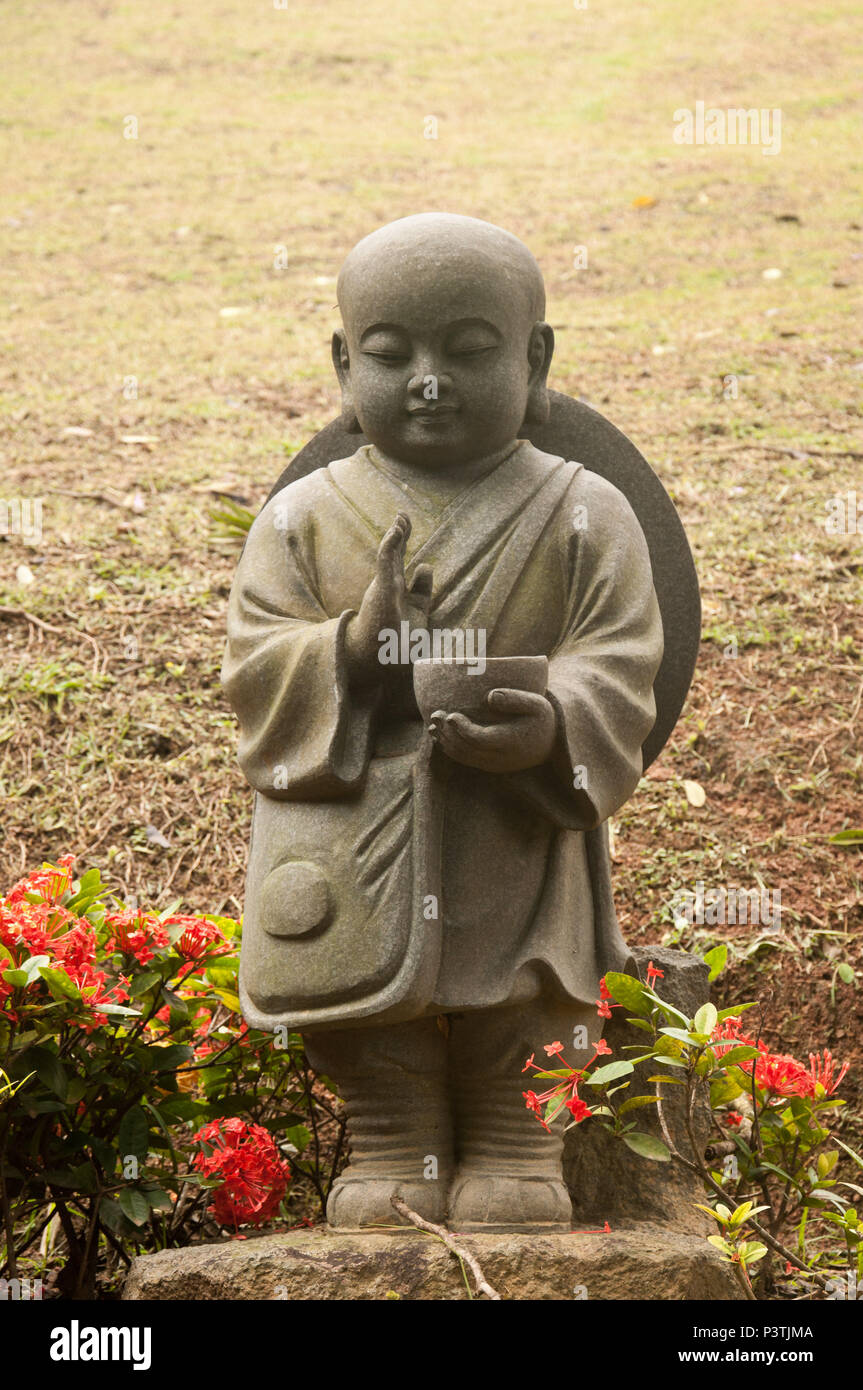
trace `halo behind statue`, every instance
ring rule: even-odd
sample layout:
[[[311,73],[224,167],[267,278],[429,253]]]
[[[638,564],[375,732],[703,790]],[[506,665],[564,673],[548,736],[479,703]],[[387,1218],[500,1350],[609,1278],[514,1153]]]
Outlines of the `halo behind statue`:
[[[700,643],[701,614],[699,588],[694,563],[683,525],[665,488],[635,445],[604,417],[584,403],[555,391],[549,391],[550,417],[545,425],[528,427],[523,433],[534,445],[548,453],[576,461],[608,480],[626,496],[642,527],[647,541],[664,629],[664,656],[654,683],[657,719],[643,746],[644,769],[658,756],[676,723],[690,686]],[[274,486],[271,496],[292,482],[332,462],[350,456],[366,441],[365,436],[347,432],[340,418],[325,426],[291,461]]]

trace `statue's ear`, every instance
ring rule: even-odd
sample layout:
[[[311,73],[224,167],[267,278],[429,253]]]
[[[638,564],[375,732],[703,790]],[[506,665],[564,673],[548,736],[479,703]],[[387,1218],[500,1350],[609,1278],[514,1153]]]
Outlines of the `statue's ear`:
[[[548,323],[540,322],[533,325],[528,351],[531,368],[528,399],[523,426],[531,424],[540,425],[548,422],[550,410],[547,388],[547,379],[554,348],[554,331]]]
[[[354,409],[350,377],[350,366],[346,338],[342,330],[333,333],[332,346],[332,359],[342,392],[342,410],[341,421],[343,429],[348,433],[361,434],[362,430]]]

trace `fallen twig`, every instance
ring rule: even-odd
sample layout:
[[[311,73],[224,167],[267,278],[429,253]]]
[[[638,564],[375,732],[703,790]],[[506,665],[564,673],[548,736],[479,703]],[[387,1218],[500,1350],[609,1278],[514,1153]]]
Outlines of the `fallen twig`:
[[[427,1221],[410,1208],[406,1204],[397,1194],[391,1198],[391,1205],[400,1215],[419,1229],[435,1236],[444,1242],[447,1248],[469,1267],[475,1279],[478,1293],[484,1293],[490,1300],[502,1301],[500,1296],[488,1283],[476,1258],[463,1246],[458,1243],[446,1228]]]
[[[67,630],[48,623],[27,611],[19,608],[0,607],[0,618],[12,619],[17,618],[24,621],[38,629],[56,634],[65,637],[69,635]],[[101,656],[101,650],[95,638],[79,627],[76,632],[93,646],[94,652],[94,674],[97,674]]]

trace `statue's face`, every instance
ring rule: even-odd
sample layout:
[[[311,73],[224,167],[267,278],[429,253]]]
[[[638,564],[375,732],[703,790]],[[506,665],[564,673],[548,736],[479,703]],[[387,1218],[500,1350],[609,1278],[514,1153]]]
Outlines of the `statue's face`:
[[[542,341],[533,332],[525,298],[502,273],[470,258],[427,269],[391,258],[375,263],[374,272],[353,280],[343,305],[346,333],[341,348],[341,374],[351,393],[356,414],[366,437],[388,456],[428,469],[455,466],[492,454],[517,438],[525,415],[530,385],[545,356]]]

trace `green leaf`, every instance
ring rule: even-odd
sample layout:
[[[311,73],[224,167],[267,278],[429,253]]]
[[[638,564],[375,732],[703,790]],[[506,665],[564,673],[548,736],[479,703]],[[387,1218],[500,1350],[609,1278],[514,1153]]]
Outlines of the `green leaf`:
[[[854,969],[846,962],[841,962],[837,968],[837,972],[842,982],[849,985],[854,984],[856,979]]]
[[[638,980],[627,974],[616,972],[608,972],[605,977],[605,984],[614,1001],[622,1005],[636,1014],[649,1014],[651,1010],[651,1002],[646,993],[644,985]]]
[[[721,943],[704,954],[703,959],[709,968],[709,982],[713,982],[723,970],[726,964],[728,955],[728,946]]]
[[[131,1232],[131,1228],[118,1203],[112,1198],[104,1196],[100,1199],[99,1210],[99,1218],[101,1223],[114,1234],[120,1236],[128,1236]]]
[[[651,1024],[644,1020],[636,1017],[627,1017],[626,1023],[630,1026],[649,1033],[653,1031]]]
[[[194,1053],[191,1047],[181,1044],[174,1044],[167,1047],[154,1047],[149,1050],[152,1055],[153,1070],[160,1072],[176,1070],[180,1065],[193,1059]]]
[[[695,1045],[701,1040],[696,1038],[691,1031],[676,1027],[664,1027],[659,1031],[663,1035],[672,1038],[688,1046]]]
[[[63,1001],[67,1000],[80,1002],[82,997],[79,989],[65,972],[55,968],[41,967],[39,973],[46,982],[50,992],[55,999]]]
[[[863,1158],[855,1151],[840,1139],[836,1136],[834,1136],[835,1142],[837,1142],[840,1146],[855,1162],[860,1168],[863,1168]]]
[[[602,1067],[586,1078],[586,1083],[595,1086],[601,1086],[619,1078],[634,1072],[634,1066],[630,1061],[620,1060]]]
[[[655,1062],[664,1065],[686,1069],[687,1063],[678,1056],[666,1055],[657,1055],[653,1058]]]
[[[641,1108],[659,1103],[659,1099],[654,1096],[633,1096],[623,1102],[619,1109],[619,1114],[622,1115],[631,1110]]]
[[[138,973],[133,978],[132,985],[130,991],[131,995],[136,998],[140,997],[146,993],[155,985],[161,981],[161,974],[157,971],[151,969]]]
[[[29,982],[26,970],[16,968],[4,970],[2,977],[4,982],[14,988],[21,988],[26,987]]]
[[[752,1263],[766,1256],[768,1252],[767,1247],[757,1242],[745,1242],[740,1248],[740,1256],[742,1261],[747,1264]]]
[[[762,1159],[760,1165],[763,1168],[775,1173],[783,1179],[791,1184],[799,1190],[802,1190],[800,1182],[779,1167],[766,1160]]]
[[[735,1046],[720,1054],[717,1059],[719,1065],[723,1067],[734,1066],[745,1060],[751,1060],[760,1056],[760,1052],[756,1047],[741,1044]]]
[[[149,1148],[149,1121],[146,1111],[140,1106],[136,1105],[126,1111],[121,1120],[117,1134],[117,1143],[120,1154],[124,1157],[132,1155],[138,1158],[145,1158]]]
[[[863,828],[850,828],[842,831],[828,838],[828,843],[846,846],[863,845]]]
[[[172,1211],[174,1205],[169,1194],[159,1187],[149,1188],[144,1189],[144,1195],[148,1203],[151,1210]]]
[[[728,1218],[727,1214],[722,1214],[710,1206],[700,1203],[694,1203],[696,1208],[706,1213],[722,1225],[727,1225]],[[723,1212],[727,1213],[727,1208],[723,1207]]]
[[[836,1165],[839,1158],[838,1150],[828,1152],[824,1152],[818,1155],[816,1162],[817,1173],[820,1180],[825,1179]]]
[[[718,1020],[721,1022],[731,1017],[736,1017],[758,1005],[758,1001],[751,1001],[718,1011]]]
[[[710,1104],[713,1109],[718,1109],[743,1093],[743,1089],[733,1077],[726,1076],[712,1082],[710,1088]]]
[[[623,1136],[623,1142],[631,1149],[642,1157],[662,1162],[670,1161],[671,1156],[667,1147],[663,1141],[652,1135],[637,1131],[633,1131]]]
[[[150,1209],[149,1203],[143,1192],[136,1188],[128,1188],[120,1191],[117,1200],[123,1212],[135,1226],[141,1226],[148,1220]]]
[[[238,994],[227,989],[220,988],[216,988],[215,992],[224,1004],[230,1009],[232,1013],[241,1014],[241,1004]]]
[[[39,1079],[46,1088],[50,1090],[62,1100],[67,1100],[68,1084],[68,1076],[62,1064],[57,1056],[46,1047],[29,1048],[26,1057],[29,1065],[33,1066]]]
[[[286,1129],[284,1136],[286,1140],[291,1143],[301,1154],[311,1140],[311,1134],[308,1128],[302,1124],[298,1124]]]
[[[717,1010],[713,1004],[708,1002],[703,1005],[695,1014],[694,1023],[694,1031],[701,1034],[711,1035],[717,1025],[718,1017]]]
[[[50,957],[43,954],[29,957],[23,964],[21,968],[27,979],[28,984],[32,983],[38,974],[41,968],[50,964]]]
[[[718,1235],[709,1235],[706,1241],[721,1251],[726,1258],[730,1260],[732,1248],[724,1238]]]
[[[690,1025],[690,1021],[685,1014],[678,1009],[663,1000],[656,999],[654,1002],[656,1007],[661,1011],[666,1018],[672,1021],[676,1020],[677,1023],[688,1029]]]
[[[556,1117],[561,1113],[566,1101],[566,1097],[565,1092],[553,1097],[547,1102],[543,1119],[546,1124],[551,1124]]]
[[[91,1162],[85,1162],[71,1169],[69,1175],[70,1181],[68,1185],[73,1187],[76,1191],[88,1194],[95,1193],[98,1189],[98,1180],[95,1168]]]

